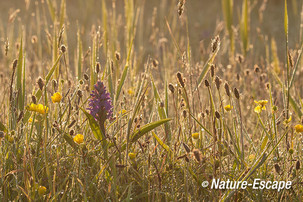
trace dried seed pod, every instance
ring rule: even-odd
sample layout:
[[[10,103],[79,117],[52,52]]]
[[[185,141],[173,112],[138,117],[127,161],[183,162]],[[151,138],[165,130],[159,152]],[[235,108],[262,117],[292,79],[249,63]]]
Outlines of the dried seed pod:
[[[157,67],[159,64],[159,62],[155,59],[154,58],[152,62],[154,67]]]
[[[37,104],[37,100],[35,95],[32,95],[32,102],[35,104]]]
[[[187,111],[185,110],[183,110],[183,117],[186,118],[187,116]]]
[[[205,85],[206,87],[210,87],[209,81],[206,79],[205,81]]]
[[[224,85],[227,96],[231,97],[230,96],[230,89],[228,83],[224,83],[226,84]]]
[[[247,77],[250,73],[250,70],[248,69],[245,70],[245,74]]]
[[[296,170],[299,170],[300,168],[300,163],[299,159],[296,163]]]
[[[44,86],[44,82],[42,78],[40,77],[39,76],[37,83],[39,87],[40,91],[41,89],[41,92]]]
[[[215,74],[215,65],[213,63],[210,68],[211,72],[211,77],[213,78]]]
[[[98,61],[96,64],[96,73],[98,74],[99,73],[101,69],[100,64]]]
[[[117,51],[115,51],[115,56],[117,61],[118,60],[119,62],[120,58],[120,53]]]
[[[281,170],[279,165],[277,164],[275,164],[274,166],[275,168],[275,170],[279,175]]]
[[[169,90],[173,93],[175,92],[175,90],[174,86],[170,83],[168,86]]]
[[[17,66],[18,60],[16,58],[13,63],[13,68],[14,70]]]
[[[190,149],[187,144],[183,143],[183,146],[187,153],[191,152],[190,151]]]
[[[293,59],[289,51],[288,52],[288,59],[290,67],[293,67]]]
[[[221,119],[219,118],[221,117],[219,112],[217,111],[215,111],[215,115],[217,119]]]
[[[85,80],[89,80],[89,76],[86,74],[84,74],[84,78]]]
[[[181,73],[179,71],[177,74],[177,78],[181,86],[184,88],[185,86],[184,80]]]
[[[75,134],[74,130],[72,130],[74,129],[70,130],[69,134],[72,136]]]
[[[55,90],[57,87],[57,82],[54,78],[52,81],[52,85]]]
[[[241,98],[240,97],[239,93],[237,88],[234,88],[234,94],[237,99]]]
[[[199,163],[201,160],[200,155],[200,151],[198,149],[194,149],[193,152],[194,156]]]
[[[254,71],[257,73],[261,72],[260,71],[260,69],[258,65],[254,65]]]
[[[212,46],[211,44],[212,48],[212,53],[213,53],[219,48],[220,44],[220,38],[218,34],[212,41]]]
[[[81,98],[82,98],[83,94],[84,93],[80,90],[78,90],[77,93],[78,97]]]
[[[66,51],[66,46],[65,45],[61,45],[60,49],[62,53],[65,53]]]
[[[221,83],[221,79],[217,76],[216,75],[215,82],[216,88],[219,90]]]

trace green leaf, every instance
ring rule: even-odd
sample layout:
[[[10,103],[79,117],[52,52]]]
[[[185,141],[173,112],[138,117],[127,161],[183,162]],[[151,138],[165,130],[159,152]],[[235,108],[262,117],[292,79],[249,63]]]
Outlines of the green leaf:
[[[163,119],[158,121],[157,121],[147,124],[139,129],[135,131],[134,132],[132,136],[131,141],[132,143],[136,141],[145,134],[149,132],[155,128],[171,120],[172,119]]]
[[[162,147],[164,149],[168,152],[170,153],[171,151],[168,145],[166,145],[153,131],[152,133],[153,135],[156,140]]]
[[[104,133],[103,135],[102,132],[99,126],[99,125],[92,115],[85,111],[84,109],[80,108],[86,116],[89,122],[90,127],[96,139],[101,140],[105,139],[104,137]]]
[[[74,141],[72,137],[68,134],[64,134],[63,137],[71,147],[72,147],[76,150],[78,150],[78,146]]]
[[[154,92],[154,96],[156,103],[158,111],[158,112],[160,119],[166,119],[167,117],[167,113],[165,109],[165,108],[160,105],[162,102],[161,98],[160,97],[159,93],[154,83],[152,75],[150,75],[152,84],[153,86]],[[171,132],[170,125],[167,123],[165,123],[165,132],[167,139],[168,143],[170,143],[171,139]]]

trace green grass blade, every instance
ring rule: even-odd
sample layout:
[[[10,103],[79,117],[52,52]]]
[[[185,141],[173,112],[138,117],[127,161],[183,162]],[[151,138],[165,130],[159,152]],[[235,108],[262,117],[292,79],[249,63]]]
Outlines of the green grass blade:
[[[66,8],[66,4],[65,0],[61,0],[61,4],[60,8],[61,6],[60,13],[60,29],[61,29],[64,23],[65,17]]]
[[[47,3],[51,18],[53,22],[55,22],[56,14],[55,13],[55,9],[51,0],[47,0]]]
[[[129,62],[132,46],[133,42],[131,42],[131,46],[130,46],[127,59],[126,64],[123,71],[119,84],[117,88],[115,100],[115,104],[116,104],[118,100],[123,86],[126,78],[127,72],[128,74],[129,66]]]
[[[285,0],[284,16],[284,25],[285,37],[288,38],[288,17],[287,4],[287,0]]]
[[[168,145],[165,144],[152,130],[152,133],[157,142],[161,145],[161,147],[167,151],[167,152],[171,152],[171,151]]]
[[[161,119],[163,120],[156,121],[145,125],[139,129],[135,130],[132,136],[131,141],[133,144],[136,141],[145,134],[149,132],[155,128],[171,120],[172,119]]]
[[[210,68],[210,66],[213,62],[220,48],[220,44],[218,44],[216,51],[212,53],[207,61],[204,65],[203,69],[200,75],[199,76],[197,83],[197,85],[196,89],[198,89],[206,75]]]
[[[151,79],[151,80],[154,92],[154,96],[157,107],[159,117],[161,118],[159,119],[165,119],[167,118],[167,114],[164,107],[161,106],[162,101],[160,97],[159,93],[154,83],[152,75],[151,76],[150,75]],[[166,122],[165,127],[165,133],[167,138],[168,144],[170,144],[171,138],[171,130],[168,122],[167,124]]]
[[[104,134],[102,134],[102,132],[99,126],[99,125],[93,116],[87,112],[83,109],[81,107],[81,109],[87,118],[89,122],[90,127],[96,139],[101,141],[106,138],[104,138]]]
[[[82,48],[82,43],[80,35],[80,30],[78,27],[77,39],[78,37],[77,55],[78,53],[77,61],[78,59],[77,64],[77,70],[78,80],[81,80],[82,76],[82,56],[83,58],[82,53],[83,55],[82,51],[83,53]]]
[[[245,57],[248,49],[248,17],[248,0],[243,0],[242,8],[242,12],[240,28],[241,35],[242,41],[243,51]]]
[[[23,61],[23,40],[21,36],[21,40],[20,44],[18,60],[17,69],[17,83],[16,88],[17,86],[17,91],[19,92],[18,107],[21,111],[23,108],[24,103],[22,97],[23,99],[22,90],[22,77]]]

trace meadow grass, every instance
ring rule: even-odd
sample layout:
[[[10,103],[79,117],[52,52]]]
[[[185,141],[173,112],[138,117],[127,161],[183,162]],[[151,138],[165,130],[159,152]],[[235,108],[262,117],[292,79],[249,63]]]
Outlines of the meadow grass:
[[[303,120],[302,83],[303,5],[301,1],[292,0],[276,1],[225,0],[213,2],[181,0],[177,1],[97,0],[78,1],[64,0],[24,1],[16,0],[11,9],[2,12],[0,22],[0,94],[0,197],[1,201],[226,201],[301,201],[303,197],[302,181],[302,146]],[[257,178],[267,181],[292,181],[290,190],[258,190],[250,188],[237,190],[202,188],[202,182],[215,179],[252,182]],[[205,12],[216,11],[211,15],[202,15],[202,21],[197,11],[202,6]],[[3,8],[10,8],[10,3],[3,3]],[[91,103],[103,106],[102,111]],[[206,31],[200,27],[209,27]]]

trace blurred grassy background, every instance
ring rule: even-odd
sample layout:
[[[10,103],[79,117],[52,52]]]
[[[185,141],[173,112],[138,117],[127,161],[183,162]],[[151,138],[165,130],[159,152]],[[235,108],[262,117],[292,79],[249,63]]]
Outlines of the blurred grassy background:
[[[209,44],[216,27],[223,19],[221,1],[195,0],[191,0],[186,5],[186,10],[188,18],[189,37],[193,50],[199,50],[201,40]],[[76,49],[77,29],[77,23],[81,28],[82,34],[87,40],[82,42],[85,50],[90,44],[89,34],[93,25],[100,25],[102,30],[102,6],[100,0],[67,0],[66,3],[68,22],[66,29],[67,35],[75,37],[69,37],[68,45],[70,49]],[[173,19],[178,17],[174,13],[177,12],[177,1],[163,0],[145,1],[135,1],[135,6],[144,5],[144,10],[140,13],[144,23],[141,23],[141,27],[138,27],[136,41],[135,46],[145,46],[144,50],[147,55],[152,48],[147,47],[152,45],[147,37],[153,32],[151,24],[154,8],[157,8],[157,18],[155,21],[160,33],[165,35],[160,37],[164,37],[171,41],[165,22],[165,16],[170,23]],[[259,9],[263,1],[256,1],[252,4],[257,4],[252,8],[251,15],[251,28],[250,32],[252,36],[257,35],[257,29],[262,30],[262,34],[275,38],[278,47],[283,47],[284,43],[283,22],[283,15],[284,1],[280,0],[270,0],[267,3],[264,13],[263,21],[260,23],[259,14]],[[51,21],[47,6],[42,6],[46,2],[42,1],[20,0],[14,0],[10,1],[1,1],[0,14],[1,18],[0,35],[1,46],[3,47],[5,41],[8,34],[6,28],[11,14],[18,9],[21,11],[16,16],[21,25],[26,25],[25,30],[28,35],[36,34],[30,28],[36,24],[35,17],[35,2],[38,6],[43,8],[44,15],[49,22]],[[302,6],[302,1],[298,0],[290,0],[289,11],[289,45],[294,48],[295,42],[300,38],[300,10]],[[241,0],[234,0],[234,24],[240,22]],[[124,0],[116,0],[117,14],[124,13]],[[185,26],[177,25],[176,31],[186,34]],[[284,48],[278,48],[279,57],[284,54]],[[193,58],[199,58],[199,51],[193,51]],[[259,44],[253,40],[258,40],[257,36],[252,38],[251,44]],[[107,1],[107,7],[111,8],[113,1]],[[56,3],[59,8],[61,3],[57,0]],[[123,24],[121,24],[120,31],[123,31]],[[140,28],[144,25],[144,29]]]

